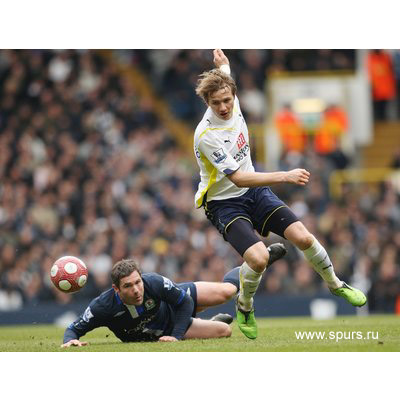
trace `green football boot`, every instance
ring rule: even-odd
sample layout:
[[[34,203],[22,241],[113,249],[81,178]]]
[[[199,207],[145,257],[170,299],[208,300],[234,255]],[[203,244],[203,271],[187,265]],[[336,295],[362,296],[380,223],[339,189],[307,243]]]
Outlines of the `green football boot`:
[[[363,292],[346,284],[344,281],[342,287],[335,289],[330,289],[331,293],[337,296],[343,297],[347,301],[354,306],[356,306],[360,307],[366,304],[367,300],[367,299]]]
[[[238,301],[239,295],[235,298],[236,310],[236,314],[238,326],[241,331],[247,338],[252,339],[256,339],[258,334],[258,330],[257,325],[254,314],[254,307],[249,311],[245,311],[240,308]]]

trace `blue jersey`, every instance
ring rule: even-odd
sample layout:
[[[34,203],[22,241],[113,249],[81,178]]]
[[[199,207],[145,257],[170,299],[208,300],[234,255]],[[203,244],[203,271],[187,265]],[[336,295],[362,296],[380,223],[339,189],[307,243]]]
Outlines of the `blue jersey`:
[[[173,336],[181,340],[191,324],[194,304],[192,299],[186,291],[178,287],[169,279],[154,273],[142,274],[144,289],[143,305],[137,306],[124,304],[116,292],[112,288],[104,292],[92,301],[82,315],[65,330],[64,343],[72,339],[78,339],[95,328],[103,326],[108,327],[122,342],[154,341],[163,336]]]

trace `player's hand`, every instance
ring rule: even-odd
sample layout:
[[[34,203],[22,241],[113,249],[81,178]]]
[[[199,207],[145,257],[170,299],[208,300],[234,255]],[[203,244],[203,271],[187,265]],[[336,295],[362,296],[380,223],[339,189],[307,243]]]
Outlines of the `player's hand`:
[[[216,67],[218,68],[222,65],[228,64],[229,66],[229,61],[221,49],[215,49],[213,52],[214,60],[213,60]]]
[[[159,338],[159,341],[162,342],[173,342],[178,341],[178,339],[174,337],[170,336],[163,336]]]
[[[88,342],[82,342],[76,339],[73,339],[61,345],[62,348],[70,347],[71,346],[77,346],[79,347],[88,345]]]
[[[309,180],[310,174],[307,170],[299,168],[286,172],[286,178],[285,182],[288,183],[300,185],[304,185],[303,186],[307,184]]]

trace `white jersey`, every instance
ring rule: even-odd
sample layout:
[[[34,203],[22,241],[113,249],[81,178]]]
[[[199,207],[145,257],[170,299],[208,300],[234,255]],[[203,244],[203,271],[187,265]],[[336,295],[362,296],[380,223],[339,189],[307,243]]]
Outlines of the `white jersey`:
[[[243,171],[254,172],[250,152],[248,128],[241,112],[238,98],[235,96],[233,112],[231,119],[226,121],[221,119],[216,116],[209,106],[203,118],[196,128],[194,138],[194,149],[197,161],[200,168],[200,174],[201,180],[195,198],[195,204],[197,208],[202,207],[204,196],[207,195],[207,201],[227,199],[237,197],[243,195],[249,188],[238,188],[227,176],[240,168]]]

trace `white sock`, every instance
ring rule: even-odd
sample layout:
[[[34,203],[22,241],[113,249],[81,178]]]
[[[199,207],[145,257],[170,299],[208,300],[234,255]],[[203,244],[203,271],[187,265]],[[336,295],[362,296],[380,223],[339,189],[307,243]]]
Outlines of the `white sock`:
[[[240,272],[240,292],[238,300],[241,308],[245,311],[251,311],[253,304],[253,297],[258,287],[262,277],[262,273],[259,273],[250,268],[246,262],[241,265]]]
[[[329,288],[334,289],[342,286],[342,281],[339,280],[335,274],[334,270],[333,265],[326,251],[315,237],[313,244],[307,249],[303,251],[306,258],[312,265],[314,269],[323,279],[327,283]]]

